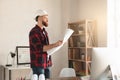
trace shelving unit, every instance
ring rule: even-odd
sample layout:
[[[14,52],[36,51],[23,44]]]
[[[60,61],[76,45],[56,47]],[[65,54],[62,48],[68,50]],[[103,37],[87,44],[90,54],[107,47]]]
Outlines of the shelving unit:
[[[96,34],[95,30],[96,32],[95,28],[96,30],[95,21],[93,20],[81,20],[83,21],[75,22],[68,23],[68,28],[73,29],[74,31],[74,32],[70,38],[68,42],[68,57],[69,67],[71,67],[75,69],[76,73],[76,75],[89,75],[90,73],[91,58],[91,54],[92,48],[93,47],[97,46],[96,41]]]

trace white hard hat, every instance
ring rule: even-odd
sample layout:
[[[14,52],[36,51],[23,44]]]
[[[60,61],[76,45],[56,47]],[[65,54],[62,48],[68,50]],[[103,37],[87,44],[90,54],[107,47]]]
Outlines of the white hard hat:
[[[48,13],[44,10],[38,10],[35,15],[37,16],[41,16],[48,15]]]

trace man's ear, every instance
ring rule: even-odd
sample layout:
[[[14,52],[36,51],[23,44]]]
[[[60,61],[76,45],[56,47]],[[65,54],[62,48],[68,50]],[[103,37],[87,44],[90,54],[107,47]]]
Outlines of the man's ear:
[[[41,15],[40,17],[39,15],[38,20],[42,21],[43,17]]]

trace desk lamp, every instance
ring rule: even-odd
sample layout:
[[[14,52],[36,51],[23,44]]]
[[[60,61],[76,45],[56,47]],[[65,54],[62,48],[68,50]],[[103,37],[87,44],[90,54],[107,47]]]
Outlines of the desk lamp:
[[[10,52],[7,57],[7,62],[6,66],[10,66],[14,65],[14,59],[16,54],[12,52]],[[8,59],[10,53],[12,60],[12,64],[8,64]]]

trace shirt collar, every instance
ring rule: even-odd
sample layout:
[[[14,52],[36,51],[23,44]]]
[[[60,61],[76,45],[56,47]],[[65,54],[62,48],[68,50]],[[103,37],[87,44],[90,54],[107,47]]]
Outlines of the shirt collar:
[[[42,28],[37,25],[35,26],[39,28],[41,32],[45,32],[45,28],[44,27]]]

